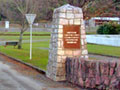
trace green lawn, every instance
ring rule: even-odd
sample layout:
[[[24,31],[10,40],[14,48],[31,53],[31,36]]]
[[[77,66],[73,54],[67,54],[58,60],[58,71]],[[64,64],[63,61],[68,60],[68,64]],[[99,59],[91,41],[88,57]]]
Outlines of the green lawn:
[[[87,46],[89,53],[103,54],[104,55],[116,56],[120,57],[120,47],[106,46],[102,45],[88,44]]]
[[[19,50],[17,48],[15,49],[14,50],[13,46],[7,46],[5,49],[2,45],[0,48],[0,52],[2,52],[6,54],[15,58],[20,59],[25,62],[29,63],[38,67],[44,70],[46,70],[46,68],[48,60],[48,50],[40,49],[40,47],[48,48],[49,46],[49,41],[43,41],[45,42],[41,42],[33,43],[33,52],[32,56],[33,54],[33,59],[31,60],[29,60],[29,43],[27,43],[23,44],[23,49]],[[120,58],[120,47],[116,47],[106,46],[98,45],[88,44],[88,49],[89,53],[105,54],[106,55],[119,56]]]
[[[0,32],[0,34],[20,34],[20,32]],[[50,32],[46,32],[43,31],[39,32],[32,32],[32,34],[50,34]],[[30,32],[24,32],[24,34],[30,34]]]
[[[0,41],[18,41],[19,40],[19,36],[0,36]],[[34,40],[47,39],[50,39],[50,36],[34,36],[32,37],[33,39]],[[30,36],[23,36],[23,40],[29,40],[30,38]]]
[[[45,41],[33,43],[33,59],[31,60],[29,60],[29,43],[24,43],[23,45],[23,49],[19,50],[16,48],[18,47],[14,48],[12,47],[14,46],[7,46],[6,48],[2,46],[0,46],[0,52],[2,52],[8,55],[21,60],[27,63],[29,63],[40,68],[44,70],[46,70],[46,66],[48,61],[48,50],[41,49],[40,47],[48,48],[49,46],[49,42],[50,36],[33,36],[33,40],[39,40],[48,39],[48,41]],[[120,47],[115,47],[109,46],[99,45],[89,44],[87,45],[89,53],[103,54],[106,55],[116,56],[120,57]],[[19,36],[0,36],[0,40],[10,40],[8,41],[18,40]],[[28,36],[23,36],[23,40],[29,40],[30,37]]]
[[[23,49],[19,50],[16,48],[14,50],[13,46],[7,46],[6,48],[2,46],[0,48],[0,52],[2,52],[8,55],[21,60],[25,62],[29,63],[38,67],[44,70],[46,70],[46,67],[48,59],[48,50],[43,50],[38,48],[41,47],[47,47],[48,49],[49,45],[49,42],[43,41],[45,42],[41,42],[33,43],[33,51],[32,56],[33,56],[32,60],[29,60],[29,43],[27,43],[23,44]]]

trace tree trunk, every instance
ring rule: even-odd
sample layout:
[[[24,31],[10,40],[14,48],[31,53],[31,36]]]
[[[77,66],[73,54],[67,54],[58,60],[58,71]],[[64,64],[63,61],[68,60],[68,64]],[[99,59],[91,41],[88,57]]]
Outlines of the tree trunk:
[[[22,49],[22,46],[23,34],[24,33],[21,29],[19,40],[18,45],[18,49]]]

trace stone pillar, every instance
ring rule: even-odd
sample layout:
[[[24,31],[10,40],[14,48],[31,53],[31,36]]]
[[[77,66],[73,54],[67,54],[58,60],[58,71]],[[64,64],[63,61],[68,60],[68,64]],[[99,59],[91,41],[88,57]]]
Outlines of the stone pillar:
[[[47,68],[47,72],[46,73],[47,77],[55,81],[62,81],[66,80],[66,72],[65,67],[66,57],[73,57],[88,58],[88,52],[86,44],[87,45],[85,30],[85,28],[83,18],[83,13],[81,8],[72,6],[68,4],[54,10],[53,19],[53,30],[51,36],[51,40],[49,50],[49,59]]]

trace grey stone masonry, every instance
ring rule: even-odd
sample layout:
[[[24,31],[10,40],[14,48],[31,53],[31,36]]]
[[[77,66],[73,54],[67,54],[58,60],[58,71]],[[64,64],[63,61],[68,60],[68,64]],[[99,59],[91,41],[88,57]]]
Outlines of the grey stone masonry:
[[[55,81],[65,81],[66,79],[66,73],[65,66],[66,58],[69,57],[78,57],[88,59],[88,54],[86,38],[85,29],[83,18],[83,13],[81,8],[72,6],[68,4],[66,5],[65,5],[61,7],[54,10],[53,19],[53,27],[52,25],[53,30],[51,35],[51,39],[49,49],[49,60],[48,62],[46,76],[51,79]],[[65,25],[74,26],[72,25],[76,26],[74,25],[80,25],[80,36],[79,34],[80,40],[80,48],[78,49],[64,48],[64,44],[63,35],[64,29],[63,29]]]

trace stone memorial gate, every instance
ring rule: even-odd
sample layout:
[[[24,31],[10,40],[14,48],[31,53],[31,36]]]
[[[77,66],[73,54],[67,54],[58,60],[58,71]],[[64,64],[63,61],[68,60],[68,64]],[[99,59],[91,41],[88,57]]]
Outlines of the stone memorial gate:
[[[46,75],[47,75],[47,77],[55,81],[63,81],[65,80],[79,86],[83,88],[88,88],[92,90],[120,90],[120,63],[119,59],[115,60],[106,60],[106,58],[103,60],[89,60],[88,57],[87,44],[86,39],[85,28],[84,24],[83,17],[82,9],[77,7],[72,6],[68,4],[56,9],[55,9],[53,17],[53,30],[51,35],[51,39],[49,53],[49,58]]]
[[[65,68],[66,58],[69,57],[78,57],[88,59],[88,52],[86,48],[87,43],[86,39],[85,28],[83,18],[83,13],[81,8],[72,6],[68,4],[54,10],[53,19],[53,31],[52,31],[50,44],[49,51],[49,59],[47,68],[47,72],[46,73],[47,77],[55,81],[62,81],[66,80],[66,72]]]

